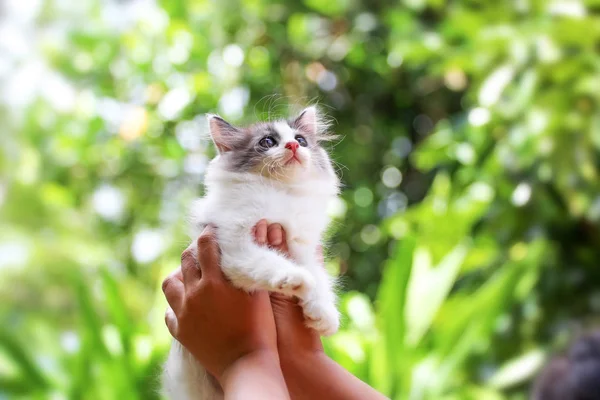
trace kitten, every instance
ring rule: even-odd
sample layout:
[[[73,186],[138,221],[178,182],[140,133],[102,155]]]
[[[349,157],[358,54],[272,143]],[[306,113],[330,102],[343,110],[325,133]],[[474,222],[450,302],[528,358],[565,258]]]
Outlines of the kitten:
[[[319,144],[329,138],[316,108],[308,107],[295,120],[261,123],[245,128],[236,128],[217,116],[209,116],[209,131],[219,153],[210,163],[205,177],[206,195],[192,206],[192,222],[196,237],[208,223],[216,225],[223,272],[234,286],[247,291],[264,290],[297,297],[303,309],[307,325],[323,335],[332,335],[339,328],[339,317],[335,304],[334,282],[317,258],[316,249],[329,222],[326,212],[327,203],[338,195],[339,182],[326,151]],[[204,370],[180,344],[174,341],[165,368],[165,388],[171,399],[181,400],[222,398],[222,392],[210,380]],[[264,217],[270,223],[280,223],[286,231],[291,258],[255,243],[252,231],[255,224]]]

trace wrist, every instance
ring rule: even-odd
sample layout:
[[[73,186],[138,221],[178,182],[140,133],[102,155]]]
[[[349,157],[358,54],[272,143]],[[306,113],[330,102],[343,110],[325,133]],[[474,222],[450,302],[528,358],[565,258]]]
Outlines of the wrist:
[[[275,373],[281,375],[281,368],[279,362],[279,357],[276,351],[268,350],[256,350],[239,358],[230,364],[223,372],[218,379],[220,384],[224,388],[239,376],[247,371],[259,372],[264,371],[267,373]]]
[[[279,353],[280,363],[282,367],[291,368],[302,368],[307,367],[314,363],[321,363],[324,359],[329,358],[326,354],[323,349],[318,349],[310,349],[299,351],[280,351]]]
[[[236,400],[240,399],[247,400],[282,399],[282,400],[289,399],[289,393],[279,363],[279,358],[276,351],[258,351],[246,355],[240,358],[230,365],[222,375],[220,381],[225,395],[225,399],[232,400]]]
[[[320,373],[326,367],[327,363],[330,359],[323,350],[312,350],[300,352],[280,353],[280,363],[282,374],[291,393],[294,388],[301,388],[312,379],[312,375]]]
[[[346,400],[385,399],[382,395],[354,376],[334,361],[322,351],[314,351],[302,354],[294,359],[281,356],[282,360],[281,364],[286,385],[291,397],[298,400],[328,399],[333,400],[341,399]]]

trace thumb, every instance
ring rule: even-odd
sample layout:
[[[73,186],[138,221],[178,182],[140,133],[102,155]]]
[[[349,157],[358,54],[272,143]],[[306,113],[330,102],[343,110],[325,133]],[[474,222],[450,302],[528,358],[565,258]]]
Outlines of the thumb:
[[[215,227],[207,224],[197,241],[198,253],[198,259],[203,279],[213,279],[222,277],[222,272],[220,268],[220,252],[217,240]]]

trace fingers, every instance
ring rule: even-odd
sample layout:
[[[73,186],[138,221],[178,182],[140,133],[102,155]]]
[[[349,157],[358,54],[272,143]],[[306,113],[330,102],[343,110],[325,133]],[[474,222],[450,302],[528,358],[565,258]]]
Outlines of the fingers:
[[[184,286],[180,269],[179,268],[173,272],[164,280],[162,284],[162,288],[163,292],[172,311],[179,312],[183,303],[184,292]]]
[[[287,240],[285,231],[281,225],[277,223],[268,226],[267,237],[268,242],[269,246],[284,253],[288,254],[289,250],[287,244]]]
[[[198,259],[200,267],[201,275],[203,278],[208,280],[218,278],[216,279],[222,278],[222,272],[220,268],[220,260],[219,247],[217,241],[215,228],[209,225],[204,230],[198,239],[197,243],[199,256]]]
[[[264,219],[261,219],[256,225],[254,229],[255,238],[258,245],[266,245],[267,243],[268,222]]]
[[[184,286],[187,287],[197,281],[201,279],[202,275],[195,253],[192,248],[188,248],[182,253],[181,260],[181,270]]]
[[[267,236],[268,244],[275,247],[281,245],[283,241],[283,229],[281,225],[276,223],[268,226],[267,232]]]
[[[170,333],[173,337],[177,337],[177,319],[175,314],[172,308],[168,307],[165,313],[165,322]]]
[[[281,224],[275,223],[270,225],[265,219],[261,219],[254,227],[253,232],[257,245],[267,245],[272,248],[287,253],[288,249],[286,238],[286,234]]]
[[[254,233],[256,243],[260,245],[267,245],[271,248],[283,252],[289,256],[289,248],[287,242],[287,235],[282,225],[278,223],[269,224],[265,219],[261,219],[253,228],[253,235]],[[316,250],[317,261],[324,267],[323,247],[319,245]]]
[[[172,273],[173,277],[183,282],[184,279],[183,276],[181,268],[181,266],[178,268]]]

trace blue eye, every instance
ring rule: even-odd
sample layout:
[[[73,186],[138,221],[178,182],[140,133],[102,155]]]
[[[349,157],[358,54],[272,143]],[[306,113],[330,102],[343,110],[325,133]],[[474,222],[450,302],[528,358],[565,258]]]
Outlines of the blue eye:
[[[277,144],[276,140],[271,136],[266,136],[259,141],[259,145],[262,147],[267,149],[276,146]]]
[[[307,140],[301,135],[296,135],[295,138],[299,145],[303,147],[307,147],[308,145]]]

